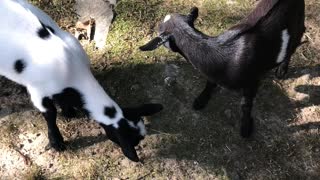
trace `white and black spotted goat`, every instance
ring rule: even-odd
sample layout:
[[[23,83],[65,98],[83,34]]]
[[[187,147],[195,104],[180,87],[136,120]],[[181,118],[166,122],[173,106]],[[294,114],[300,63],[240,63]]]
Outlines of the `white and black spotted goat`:
[[[194,22],[198,16],[198,10],[195,6],[188,15],[174,14],[167,15],[164,20],[159,26],[159,36],[155,38],[139,49],[144,51],[153,50],[163,45],[175,52],[179,53],[204,75],[207,79],[207,83],[205,88],[202,92],[195,100],[193,106],[196,109],[201,109],[205,107],[209,100],[213,90],[218,84],[231,89],[237,89],[242,90],[243,96],[243,100],[241,104],[242,113],[241,122],[241,136],[248,137],[252,134],[253,128],[253,120],[251,116],[251,111],[254,98],[257,92],[259,81],[265,73],[273,68],[277,67],[276,74],[279,78],[283,77],[287,72],[289,62],[292,55],[301,43],[301,39],[305,30],[304,19],[304,0],[261,0],[255,9],[237,25],[218,36],[212,37],[206,35],[197,30],[194,26]]]
[[[140,161],[134,147],[145,137],[146,131],[141,116],[151,115],[162,110],[162,105],[158,104],[146,104],[136,108],[125,108],[121,109],[106,93],[93,76],[90,70],[88,58],[85,52],[77,40],[70,34],[61,30],[51,18],[42,11],[23,0],[0,0],[0,19],[2,23],[0,30],[0,75],[1,75],[26,87],[30,95],[34,106],[41,111],[47,123],[49,143],[47,147],[51,147],[57,150],[64,150],[65,148],[62,136],[56,124],[56,119],[57,111],[55,107],[55,102],[60,106],[64,115],[69,116],[73,116],[76,109],[82,109],[92,118],[99,122],[105,130],[109,138],[120,146],[125,156],[134,161]]]

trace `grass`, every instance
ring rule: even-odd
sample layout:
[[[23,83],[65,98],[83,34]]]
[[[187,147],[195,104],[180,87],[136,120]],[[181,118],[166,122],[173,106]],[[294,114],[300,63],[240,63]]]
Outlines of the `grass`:
[[[248,140],[241,139],[238,132],[239,106],[240,98],[239,94],[222,89],[217,92],[204,110],[197,112],[191,109],[192,102],[204,85],[205,80],[187,63],[181,57],[162,48],[152,52],[139,52],[138,47],[156,36],[157,23],[163,19],[166,14],[175,12],[187,13],[192,6],[199,6],[200,13],[195,26],[207,34],[217,35],[236,23],[249,12],[254,5],[255,0],[121,0],[116,7],[119,16],[111,27],[107,40],[106,51],[97,53],[91,46],[85,47],[90,57],[93,72],[100,83],[120,105],[135,105],[147,102],[159,102],[165,105],[164,111],[146,120],[149,134],[137,149],[143,163],[135,163],[128,161],[114,144],[104,138],[104,132],[96,123],[83,117],[69,121],[58,115],[58,125],[68,144],[68,150],[62,153],[42,150],[47,143],[46,126],[43,119],[30,103],[29,97],[15,84],[0,78],[2,89],[0,95],[0,130],[3,135],[0,139],[0,173],[7,173],[8,178],[27,179],[290,179],[310,179],[319,177],[320,163],[319,148],[320,103],[319,90],[320,84],[319,55],[320,3],[316,0],[306,0],[306,20],[307,30],[305,39],[309,41],[295,52],[287,80],[273,80],[271,73],[264,81],[260,88],[255,104],[254,113],[256,125],[256,132],[253,138]],[[74,1],[49,0],[30,0],[35,4],[52,16],[62,28],[66,29],[77,21],[72,7]],[[164,81],[173,65],[177,66],[172,71],[176,72],[174,85],[168,86]],[[26,165],[17,150],[31,159],[33,165]]]
[[[121,0],[117,6],[117,11],[122,12],[118,15],[117,20],[112,26],[110,35],[108,37],[107,47],[110,58],[114,61],[133,61],[145,62],[156,61],[160,58],[164,59],[179,59],[180,57],[167,51],[162,48],[153,52],[141,53],[138,49],[138,47],[146,42],[156,35],[157,25],[165,16],[167,14],[176,12],[187,13],[192,6],[199,5],[199,1],[191,0],[186,1],[154,0],[147,1],[141,0],[134,1],[128,0]],[[227,1],[204,1],[206,0],[200,2],[200,15],[198,25],[199,29],[209,34],[215,35],[222,31],[227,27],[229,27],[244,15],[244,12],[248,12],[250,1],[241,2],[241,6],[238,7],[239,1],[232,5],[227,5]],[[233,14],[233,17],[225,17],[230,14]],[[207,17],[204,21],[203,17]]]

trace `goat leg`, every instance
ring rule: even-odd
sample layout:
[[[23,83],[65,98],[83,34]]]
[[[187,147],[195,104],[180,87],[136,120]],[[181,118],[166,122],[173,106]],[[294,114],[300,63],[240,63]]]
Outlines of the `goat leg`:
[[[68,105],[62,104],[60,104],[62,116],[66,118],[67,119],[69,119],[77,117],[76,109],[73,107]]]
[[[287,73],[289,64],[289,62],[290,61],[286,60],[280,64],[277,68],[275,72],[276,77],[279,79],[283,79]]]
[[[199,110],[204,108],[208,103],[211,97],[213,91],[217,86],[217,84],[215,83],[213,83],[207,80],[206,85],[204,89],[201,93],[195,100],[193,104],[193,108],[196,110]]]
[[[48,134],[49,144],[44,148],[47,150],[51,148],[52,148],[58,151],[62,151],[66,148],[63,141],[63,138],[58,128],[56,123],[57,111],[52,100],[48,98],[44,98],[43,100],[43,104],[47,111],[42,113],[46,121],[48,129]]]
[[[256,95],[257,91],[257,86],[253,86],[253,87],[243,89],[243,97],[241,102],[242,118],[241,116],[240,127],[240,133],[242,137],[246,138],[250,137],[254,129],[254,121],[252,117],[251,118],[251,114],[253,103],[253,101]]]

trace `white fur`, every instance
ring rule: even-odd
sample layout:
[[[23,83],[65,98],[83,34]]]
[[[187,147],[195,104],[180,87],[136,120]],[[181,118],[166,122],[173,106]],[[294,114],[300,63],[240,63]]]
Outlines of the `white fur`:
[[[172,50],[171,46],[170,48],[170,43],[168,41],[164,43],[164,46],[170,50]]]
[[[141,136],[145,136],[147,132],[145,126],[142,121],[139,121],[137,124],[138,129],[139,127],[140,134]]]
[[[242,55],[244,51],[246,46],[244,45],[246,45],[245,38],[246,37],[242,36],[237,40],[237,45],[238,45],[235,55],[236,60],[240,60]]]
[[[128,123],[131,127],[139,130],[139,134],[142,136],[145,136],[147,132],[145,126],[141,120],[136,124],[138,125],[134,125],[134,123],[130,121],[128,121]]]
[[[171,19],[171,15],[166,15],[163,22],[165,23],[166,22]]]
[[[278,55],[277,60],[276,62],[278,63],[282,62],[285,58],[287,50],[288,44],[290,37],[288,33],[288,30],[286,29],[282,31],[282,37],[281,35],[282,41],[282,43],[280,51]]]
[[[0,74],[11,80],[23,85],[27,87],[29,93],[34,106],[42,112],[46,112],[46,108],[41,104],[44,97],[52,97],[52,95],[62,92],[62,90],[69,87],[74,88],[82,94],[85,103],[84,108],[90,112],[91,117],[97,121],[106,125],[113,124],[114,127],[118,127],[118,122],[123,116],[122,111],[118,105],[109,97],[95,79],[90,70],[88,57],[79,42],[70,34],[60,29],[57,25],[47,14],[23,0],[0,0],[0,20],[2,23],[2,28],[0,28]],[[56,33],[50,35],[49,39],[42,39],[38,36],[37,32],[42,26],[40,22],[53,28]],[[20,74],[14,70],[14,64],[17,59],[22,59],[26,64],[24,71]],[[104,115],[104,107],[115,107],[117,112],[115,117],[111,119]]]

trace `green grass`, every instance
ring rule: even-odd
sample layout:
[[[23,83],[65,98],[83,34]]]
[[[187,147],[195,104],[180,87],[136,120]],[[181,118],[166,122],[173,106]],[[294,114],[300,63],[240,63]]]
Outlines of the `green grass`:
[[[107,46],[109,57],[112,61],[130,62],[137,61],[140,63],[148,63],[162,59],[176,60],[181,57],[163,48],[152,52],[142,52],[137,48],[142,45],[152,38],[156,36],[158,23],[162,21],[165,15],[172,13],[181,13],[186,14],[189,12],[190,8],[198,4],[195,0],[184,1],[156,0],[145,1],[141,0],[134,1],[130,0],[122,0],[117,6],[116,11],[119,11],[116,22],[112,25],[110,33],[107,40]],[[226,1],[210,1],[201,1],[199,8],[200,10],[200,16],[196,26],[202,31],[210,35],[215,35],[221,32],[228,27],[232,26],[247,12],[251,1],[237,2],[233,5],[228,5]]]

